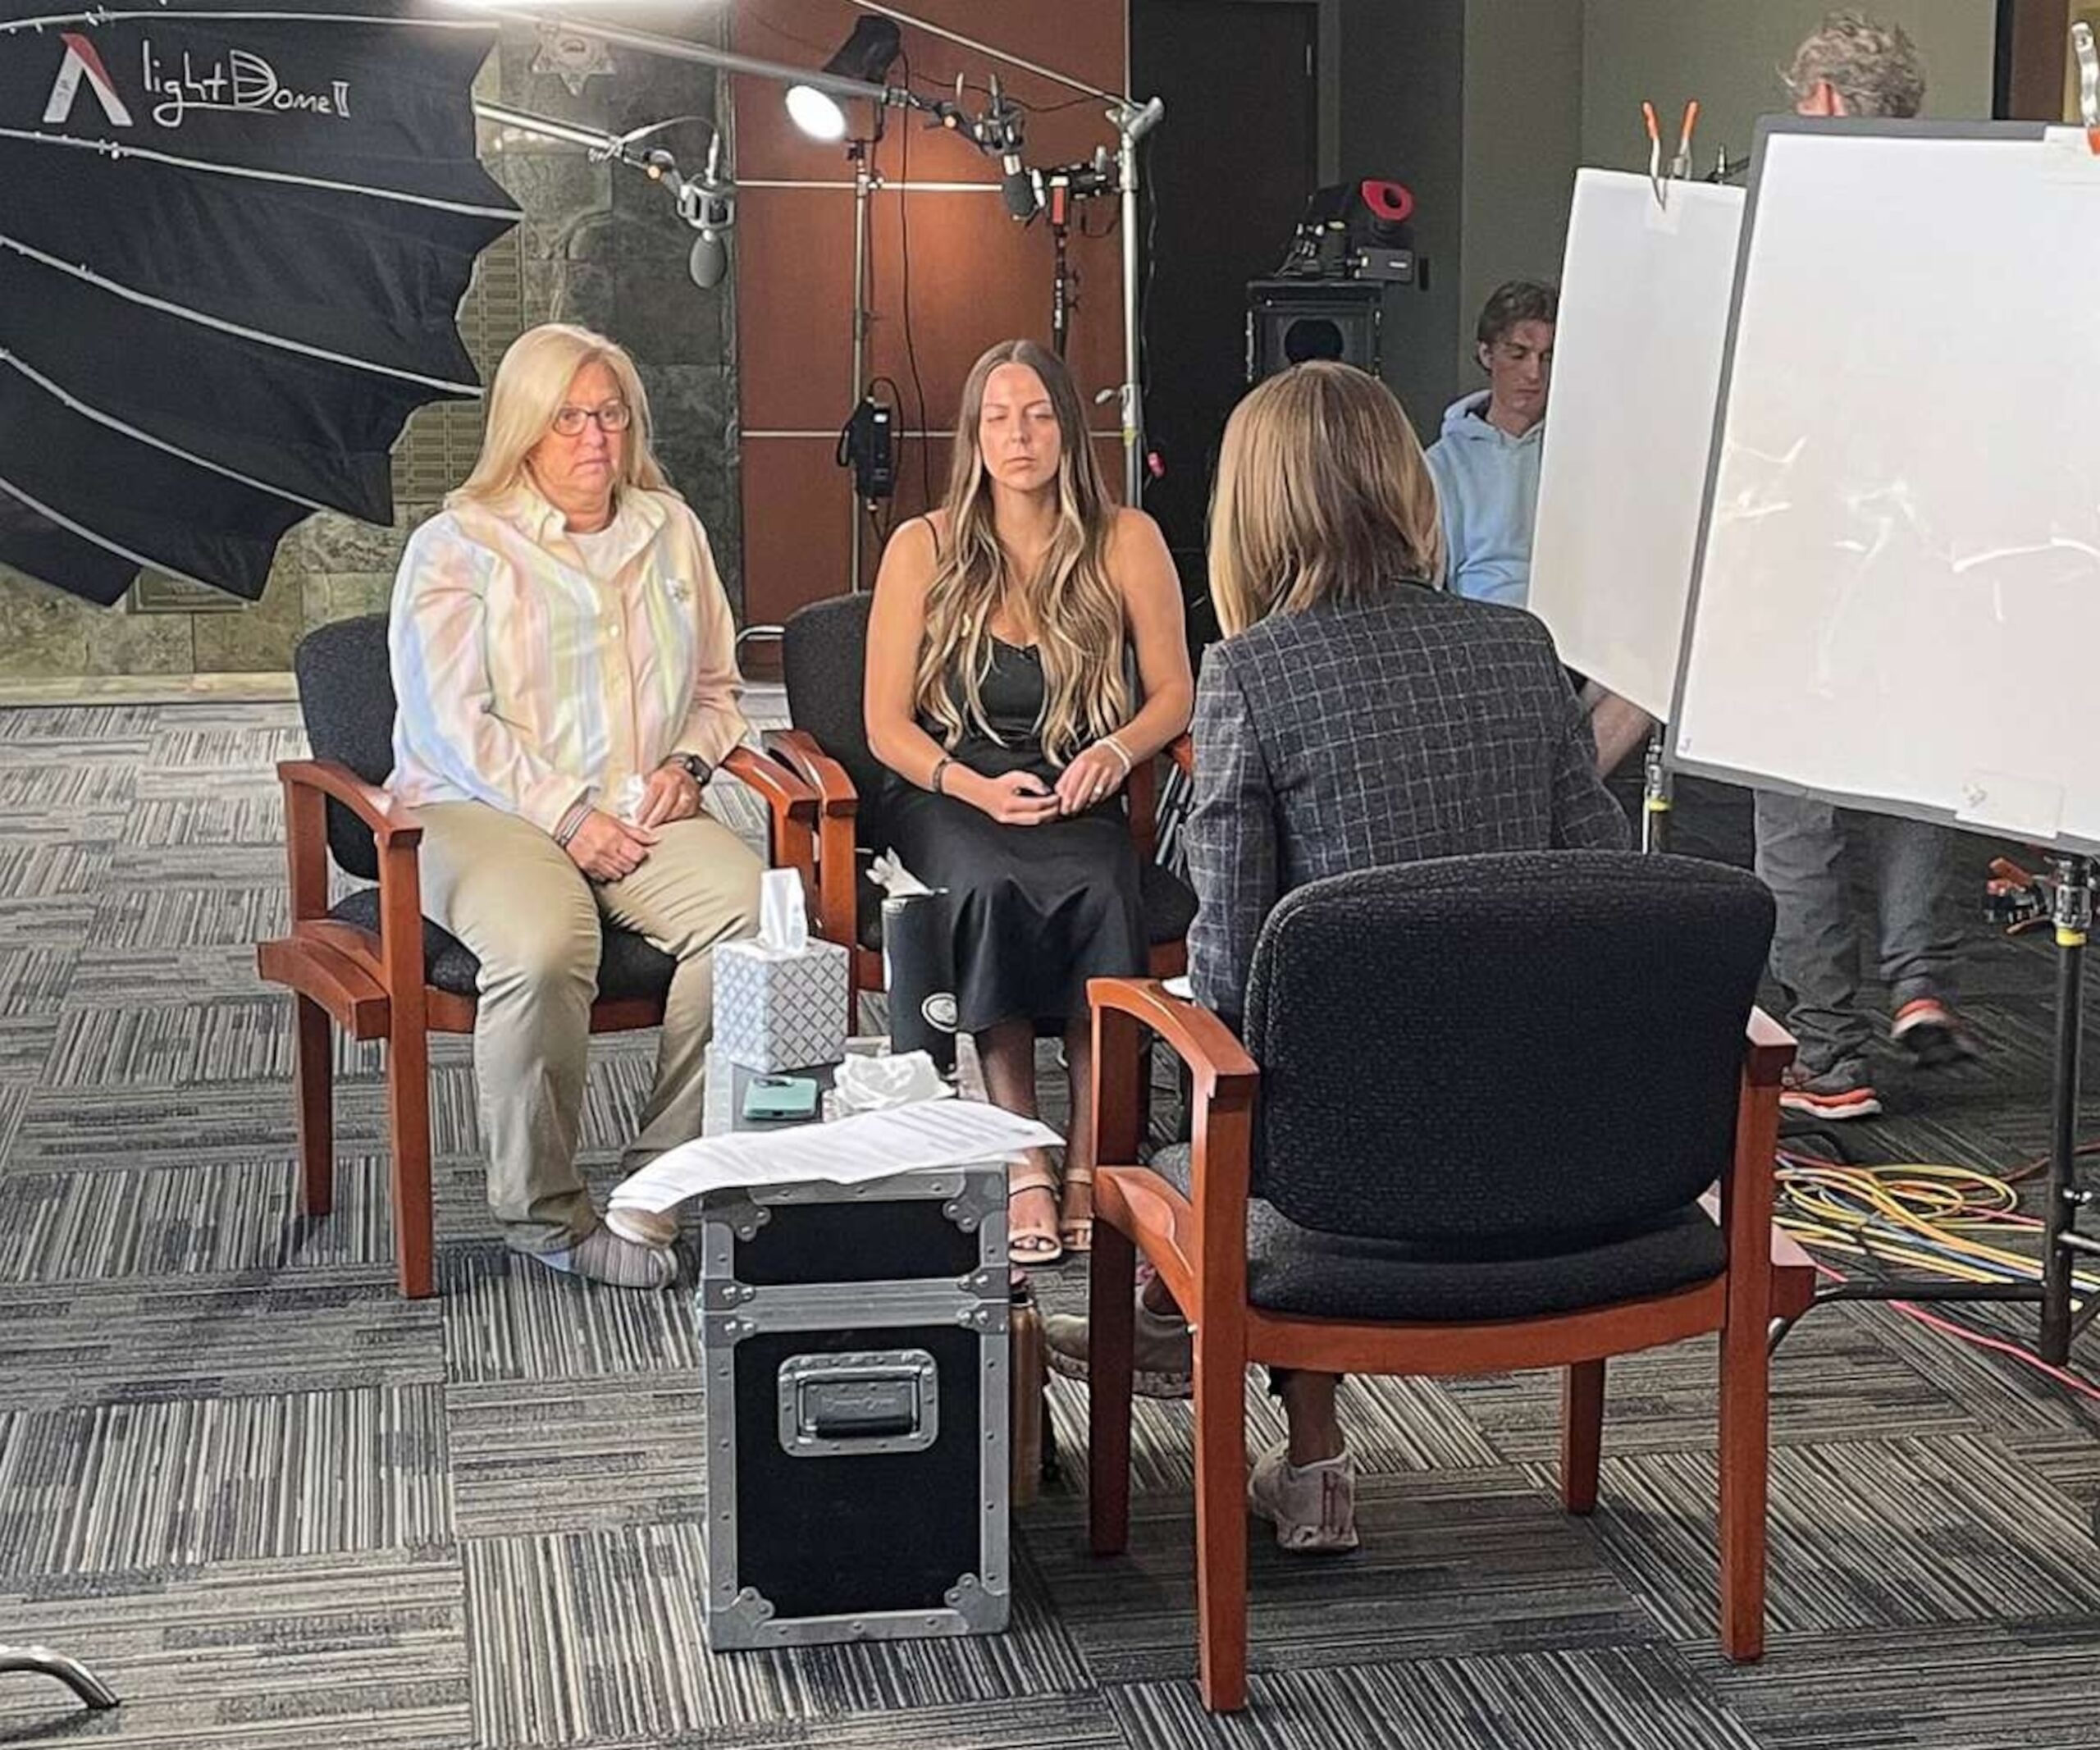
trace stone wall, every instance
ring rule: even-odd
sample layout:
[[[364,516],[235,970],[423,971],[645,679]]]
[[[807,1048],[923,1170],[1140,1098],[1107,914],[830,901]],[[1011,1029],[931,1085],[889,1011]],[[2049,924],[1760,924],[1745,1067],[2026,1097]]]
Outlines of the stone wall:
[[[525,212],[524,222],[484,257],[461,322],[485,378],[520,328],[550,318],[577,322],[610,333],[635,353],[655,412],[659,456],[709,529],[733,601],[741,600],[733,279],[710,292],[695,288],[687,272],[692,232],[678,220],[669,191],[628,168],[591,161],[583,148],[482,126],[484,160]],[[402,543],[470,464],[480,432],[478,403],[426,408],[411,424],[395,458],[396,526],[384,530],[324,512],[300,524],[282,545],[265,597],[251,605],[189,608],[194,592],[149,577],[134,596],[185,605],[172,611],[142,611],[140,601],[103,610],[0,567],[0,683],[72,677],[284,672],[302,633],[322,623],[385,608]],[[573,92],[534,29],[507,27],[478,84],[477,95],[516,109],[617,132],[675,117],[714,115],[719,82],[710,69],[621,50],[609,51],[610,71],[589,74]],[[726,34],[720,17],[693,21],[689,7],[639,7],[624,22],[719,43]],[[695,122],[668,131],[664,144],[696,169],[705,155],[707,128]]]

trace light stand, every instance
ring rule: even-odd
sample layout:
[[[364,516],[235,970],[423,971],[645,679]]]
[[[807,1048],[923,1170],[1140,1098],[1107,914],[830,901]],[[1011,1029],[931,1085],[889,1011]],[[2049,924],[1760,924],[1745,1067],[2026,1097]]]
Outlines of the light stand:
[[[1673,784],[1665,761],[1666,726],[1659,721],[1652,727],[1644,756],[1644,781],[1641,832],[1641,851],[1645,854],[1660,853],[1668,848],[1669,816],[1673,806]]]
[[[847,153],[853,171],[854,221],[850,381],[847,405],[857,406],[868,391],[866,359],[872,313],[868,299],[871,196],[879,182],[872,163],[872,149],[881,135],[882,108],[876,108],[874,135],[849,141]],[[851,592],[857,593],[863,588],[863,507],[856,489],[850,522],[849,574]]]

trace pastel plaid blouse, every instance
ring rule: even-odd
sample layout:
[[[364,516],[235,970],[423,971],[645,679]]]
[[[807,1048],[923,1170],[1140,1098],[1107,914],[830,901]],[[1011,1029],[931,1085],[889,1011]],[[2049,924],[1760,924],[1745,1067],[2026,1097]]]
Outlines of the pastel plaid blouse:
[[[388,638],[397,704],[390,789],[407,803],[475,799],[518,814],[551,834],[579,801],[609,807],[623,781],[684,752],[715,765],[745,736],[732,617],[703,528],[685,502],[669,492],[623,491],[604,577],[593,574],[567,530],[563,513],[525,485],[495,504],[463,502],[419,528],[408,543],[393,592]]]

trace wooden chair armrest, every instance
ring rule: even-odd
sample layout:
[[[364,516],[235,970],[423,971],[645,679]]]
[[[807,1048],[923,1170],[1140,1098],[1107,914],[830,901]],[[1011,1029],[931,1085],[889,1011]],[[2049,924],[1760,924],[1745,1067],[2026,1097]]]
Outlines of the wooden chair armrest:
[[[826,753],[806,731],[791,729],[778,733],[769,742],[769,748],[814,794],[818,816],[815,875],[815,933],[824,939],[853,948],[858,945],[858,903],[856,840],[857,790],[844,766]]]
[[[814,829],[817,820],[819,798],[815,788],[780,761],[741,744],[732,748],[721,762],[719,769],[758,793],[774,815],[797,820]]]
[[[290,790],[293,786],[317,791],[341,803],[373,833],[382,848],[395,843],[411,847],[419,844],[423,829],[413,808],[391,797],[386,790],[365,782],[339,761],[327,760],[281,761],[276,767],[280,781]]]
[[[767,861],[771,868],[795,870],[800,880],[807,907],[813,913],[819,912],[818,829],[820,825],[816,791],[778,759],[741,745],[733,748],[722,761],[722,770],[751,788],[767,803],[769,825]]]
[[[1088,987],[1089,1003],[1097,1010],[1130,1016],[1159,1037],[1189,1067],[1198,1099],[1212,1105],[1250,1103],[1258,1083],[1259,1070],[1239,1039],[1217,1015],[1198,1005],[1170,996],[1158,980],[1115,978],[1090,980]]]
[[[1109,1219],[1126,1213],[1135,1239],[1157,1263],[1170,1257],[1169,1282],[1192,1317],[1214,1323],[1241,1315],[1245,1300],[1246,1210],[1251,1170],[1253,1106],[1260,1072],[1242,1044],[1217,1016],[1195,1004],[1171,998],[1157,980],[1094,979],[1087,988],[1094,1017],[1097,1160],[1104,1169],[1134,1161],[1139,1126],[1136,1081],[1141,1071],[1140,1028],[1148,1029],[1189,1067],[1193,1084],[1190,1197],[1185,1206],[1164,1187],[1130,1184],[1130,1196],[1111,1195],[1102,1206]]]
[[[1746,1029],[1745,1077],[1752,1086],[1778,1086],[1784,1069],[1795,1059],[1797,1043],[1784,1027],[1759,1008],[1753,1006]]]
[[[857,790],[843,765],[826,753],[807,732],[792,729],[776,733],[770,739],[769,749],[784,762],[816,793],[821,813],[827,817],[851,816],[857,811]]]

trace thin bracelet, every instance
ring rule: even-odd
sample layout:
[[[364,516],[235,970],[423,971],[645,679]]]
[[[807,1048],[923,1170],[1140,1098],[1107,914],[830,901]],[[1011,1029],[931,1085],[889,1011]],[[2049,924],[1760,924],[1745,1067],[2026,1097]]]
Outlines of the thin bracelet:
[[[1132,755],[1115,733],[1112,733],[1102,738],[1100,744],[1108,747],[1117,756],[1122,765],[1122,775],[1126,780],[1130,775],[1135,764]]]
[[[566,849],[591,811],[591,806],[587,797],[574,804],[557,825],[554,837],[558,845]]]
[[[953,756],[945,755],[938,760],[930,773],[927,787],[931,793],[938,795],[944,795],[943,781],[946,770],[955,763]]]

